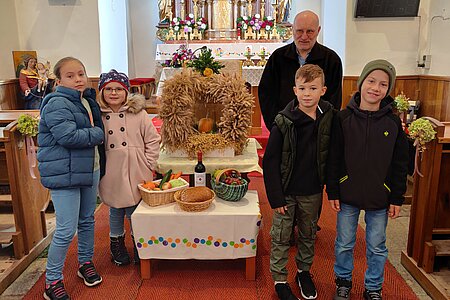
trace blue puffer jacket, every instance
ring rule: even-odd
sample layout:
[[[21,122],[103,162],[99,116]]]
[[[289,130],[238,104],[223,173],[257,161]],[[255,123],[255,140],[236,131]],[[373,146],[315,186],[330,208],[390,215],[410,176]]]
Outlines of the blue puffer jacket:
[[[94,147],[99,145],[101,171],[104,171],[104,150],[102,146],[104,139],[104,131],[99,107],[95,100],[95,89],[88,89],[84,91],[83,96],[90,104],[94,123],[94,128],[91,124],[88,113],[81,101],[80,92],[66,87],[58,86],[55,92],[49,94],[43,99],[40,110],[40,117],[38,141],[39,147],[37,156],[42,185],[50,189],[84,187],[93,185]]]

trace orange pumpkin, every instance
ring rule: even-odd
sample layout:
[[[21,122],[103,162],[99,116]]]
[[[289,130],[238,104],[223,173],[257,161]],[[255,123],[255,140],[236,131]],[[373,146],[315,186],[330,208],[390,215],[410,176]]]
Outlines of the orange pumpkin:
[[[199,132],[204,133],[206,133],[212,131],[214,123],[214,121],[210,118],[203,118],[199,120],[198,127]]]

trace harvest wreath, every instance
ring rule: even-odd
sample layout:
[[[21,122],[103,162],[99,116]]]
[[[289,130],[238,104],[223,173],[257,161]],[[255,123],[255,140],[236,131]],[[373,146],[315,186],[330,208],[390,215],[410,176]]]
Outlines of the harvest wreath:
[[[241,154],[247,143],[249,131],[251,127],[251,117],[254,105],[253,96],[248,92],[243,80],[235,75],[231,74],[213,74],[208,77],[202,76],[199,72],[194,72],[190,69],[184,69],[182,72],[165,81],[163,90],[159,116],[163,122],[161,129],[162,147],[170,152],[180,149],[185,150],[190,158],[194,157],[198,151],[206,152],[212,150],[232,147],[237,155]],[[217,122],[217,133],[201,133],[196,127],[200,124],[195,115],[195,104],[218,104],[224,105],[220,118]],[[207,132],[211,130],[200,130]],[[209,119],[207,114],[206,119]]]

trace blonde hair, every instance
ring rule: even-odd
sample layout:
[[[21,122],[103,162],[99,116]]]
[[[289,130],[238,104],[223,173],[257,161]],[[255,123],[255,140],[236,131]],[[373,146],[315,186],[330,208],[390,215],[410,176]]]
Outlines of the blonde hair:
[[[72,57],[65,57],[61,59],[55,64],[53,72],[57,79],[61,79],[61,69],[64,64],[71,61],[75,61],[79,63],[83,68],[86,75],[87,77],[86,69],[84,65],[79,59]]]
[[[104,88],[109,84],[106,84],[98,93],[96,99],[102,109],[106,109],[110,107],[109,106],[107,102],[105,101],[104,96]],[[125,92],[127,93],[124,104],[122,105],[128,105],[129,99],[130,101],[130,95],[131,95],[125,88]]]
[[[317,65],[313,64],[306,64],[302,66],[296,71],[295,78],[295,84],[297,84],[297,80],[301,78],[304,79],[304,83],[309,83],[317,78],[321,78],[322,84],[324,87],[325,83],[325,77],[322,68]]]

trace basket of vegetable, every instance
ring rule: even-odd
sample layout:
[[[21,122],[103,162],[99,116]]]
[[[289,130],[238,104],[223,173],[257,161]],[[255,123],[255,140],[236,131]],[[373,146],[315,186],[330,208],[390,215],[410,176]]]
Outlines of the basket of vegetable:
[[[223,169],[221,170],[216,170],[213,175],[211,181],[211,185],[217,196],[222,199],[228,201],[236,202],[242,199],[246,193],[248,189],[248,182],[243,178],[241,176],[240,172],[234,169]]]
[[[173,175],[170,169],[163,177],[162,179],[158,180],[145,182],[138,184],[138,188],[140,192],[143,201],[150,206],[157,206],[166,204],[171,203],[175,201],[174,196],[175,192],[186,188],[190,185],[187,181],[180,177],[182,172]]]

